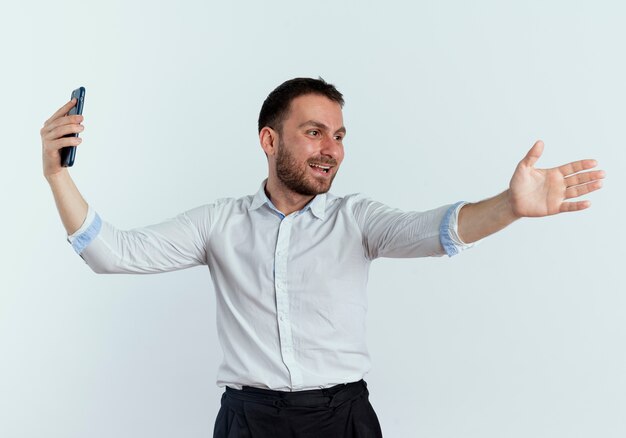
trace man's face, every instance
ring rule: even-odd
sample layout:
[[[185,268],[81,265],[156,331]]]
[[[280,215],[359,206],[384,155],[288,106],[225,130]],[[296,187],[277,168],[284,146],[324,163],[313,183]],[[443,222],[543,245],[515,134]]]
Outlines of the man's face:
[[[343,159],[344,153],[342,141],[345,134],[341,106],[337,103],[321,95],[309,94],[298,97],[291,102],[289,114],[283,123],[275,158],[276,162],[276,175],[279,181],[290,190],[300,195],[313,196],[328,191]]]

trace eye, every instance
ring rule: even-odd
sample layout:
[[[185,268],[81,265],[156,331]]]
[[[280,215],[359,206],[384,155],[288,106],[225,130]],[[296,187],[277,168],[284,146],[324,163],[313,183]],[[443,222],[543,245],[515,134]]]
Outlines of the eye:
[[[320,131],[318,130],[311,130],[307,131],[308,134],[314,136],[318,136],[320,133]]]
[[[341,141],[343,140],[343,136],[339,135],[336,135],[334,138],[336,139],[334,140]]]

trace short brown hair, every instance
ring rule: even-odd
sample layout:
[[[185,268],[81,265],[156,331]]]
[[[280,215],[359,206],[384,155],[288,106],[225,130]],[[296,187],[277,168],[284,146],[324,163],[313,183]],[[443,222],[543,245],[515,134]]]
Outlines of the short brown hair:
[[[288,113],[291,102],[297,97],[309,94],[316,94],[324,96],[333,101],[339,103],[343,108],[344,102],[343,95],[336,89],[334,85],[328,83],[320,77],[319,79],[307,78],[294,78],[283,83],[271,92],[265,100],[261,109],[258,122],[258,129],[259,133],[266,126],[281,132],[282,128],[282,124]]]

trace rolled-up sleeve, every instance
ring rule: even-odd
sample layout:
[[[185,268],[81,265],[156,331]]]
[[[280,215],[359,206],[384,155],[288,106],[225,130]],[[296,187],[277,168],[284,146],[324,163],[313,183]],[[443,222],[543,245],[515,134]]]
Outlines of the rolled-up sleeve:
[[[84,249],[97,235],[100,231],[102,223],[100,218],[92,207],[89,206],[86,218],[80,228],[70,235],[68,236],[67,240],[72,246],[76,253],[80,255]]]
[[[87,218],[79,230],[67,238],[75,249],[95,273],[128,273],[143,274],[165,272],[206,264],[206,251],[209,232],[210,212],[209,206],[203,206],[186,212],[160,223],[130,230],[120,230],[100,218],[96,212],[88,213]]]
[[[460,241],[457,230],[458,214],[465,201],[422,212],[404,211],[392,208],[378,202],[365,198],[355,201],[353,211],[358,224],[362,231],[366,256],[371,259],[382,257],[402,258],[411,257],[441,256],[445,255],[452,256],[471,246]]]
[[[449,257],[457,254],[462,251],[473,247],[477,242],[469,244],[464,243],[459,236],[458,231],[458,216],[462,207],[468,203],[464,201],[461,201],[449,207],[441,223],[440,230],[440,237],[441,243]]]

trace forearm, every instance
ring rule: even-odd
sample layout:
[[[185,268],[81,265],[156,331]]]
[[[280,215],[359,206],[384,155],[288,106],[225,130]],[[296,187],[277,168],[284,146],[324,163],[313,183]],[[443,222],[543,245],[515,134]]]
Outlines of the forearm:
[[[61,220],[69,236],[80,228],[86,218],[88,209],[88,205],[78,190],[71,177],[67,169],[65,169],[51,176],[45,176],[51,188]]]
[[[500,194],[491,198],[475,203],[471,203],[462,207],[459,213],[458,220],[458,233],[463,242],[468,243],[472,243],[484,238],[508,226],[519,218],[513,212],[510,201],[509,189]]]

